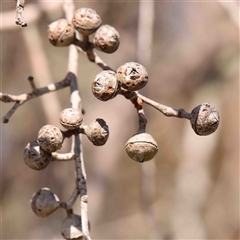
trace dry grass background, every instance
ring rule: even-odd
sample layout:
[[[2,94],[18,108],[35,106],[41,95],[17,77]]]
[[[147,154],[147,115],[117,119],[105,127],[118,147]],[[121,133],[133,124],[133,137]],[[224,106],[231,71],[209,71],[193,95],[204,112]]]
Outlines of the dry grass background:
[[[79,85],[85,112],[84,121],[87,125],[97,118],[103,118],[109,124],[110,134],[108,142],[102,147],[94,147],[84,136],[83,141],[85,161],[88,180],[89,206],[92,239],[238,239],[239,233],[239,24],[233,20],[239,17],[239,3],[230,2],[223,5],[216,1],[180,2],[164,2],[156,1],[154,8],[154,20],[150,60],[146,63],[150,78],[147,87],[141,93],[158,102],[177,108],[183,108],[189,112],[197,105],[204,102],[210,102],[218,108],[220,113],[220,126],[216,133],[207,137],[200,137],[194,134],[187,120],[168,118],[146,105],[145,109],[148,120],[147,130],[158,142],[159,152],[153,161],[142,165],[130,160],[125,151],[125,143],[137,130],[137,116],[132,104],[120,96],[108,102],[99,102],[92,94],[90,89],[94,76],[102,70],[81,55],[79,61]],[[74,163],[52,163],[45,169],[39,172],[29,169],[23,161],[23,150],[27,143],[35,139],[40,128],[47,123],[60,127],[58,120],[58,111],[70,106],[69,89],[30,101],[20,108],[13,116],[8,124],[1,124],[0,133],[2,198],[1,203],[2,239],[61,239],[60,228],[65,215],[64,211],[59,210],[45,220],[35,216],[30,207],[29,201],[33,193],[41,187],[49,187],[63,200],[67,200],[74,187]],[[19,27],[1,31],[1,92],[15,94],[31,91],[26,78],[33,74],[39,87],[45,86],[47,82],[56,82],[64,78],[67,70],[68,48],[54,48],[47,40],[47,25],[57,19],[64,16],[61,7],[57,1],[39,1],[39,5],[42,9],[40,19],[23,29]],[[138,61],[143,64],[146,53],[139,51],[138,27],[139,15],[139,1],[96,1],[92,2],[75,1],[76,7],[92,7],[99,13],[104,23],[114,26],[120,33],[121,43],[118,51],[110,55],[98,53],[115,70],[122,64],[129,61]],[[5,13],[15,9],[15,1],[0,1],[1,12]],[[11,104],[1,104],[1,113],[2,117],[9,109]],[[2,27],[14,20],[1,15]],[[65,143],[62,152],[68,151],[70,143]],[[27,15],[28,4],[24,7]],[[75,209],[78,213],[78,202]]]

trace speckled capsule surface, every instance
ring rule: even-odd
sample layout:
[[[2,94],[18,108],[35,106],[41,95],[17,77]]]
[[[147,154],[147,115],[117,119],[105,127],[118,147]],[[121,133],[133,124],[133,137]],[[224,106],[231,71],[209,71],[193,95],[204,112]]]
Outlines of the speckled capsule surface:
[[[130,91],[134,91],[139,90],[145,86],[147,84],[148,80],[148,74],[146,68],[141,65],[141,64],[134,62],[129,62],[120,66],[117,71],[117,76],[118,80],[123,88]]]
[[[117,76],[115,72],[110,70],[105,70],[96,75],[96,76],[92,84],[92,92],[96,98],[102,101],[106,101],[111,99],[115,97],[118,94],[119,86],[117,79]]]
[[[54,212],[54,211],[60,207],[60,203],[58,198],[56,194],[55,194],[48,188],[41,188],[41,189],[34,193],[31,200],[31,207],[34,213],[38,216],[43,218],[48,216]]]
[[[74,129],[79,128],[83,121],[82,114],[81,112],[75,109],[71,108],[67,108],[60,112],[59,116],[59,120],[62,126],[69,130],[73,130]]]
[[[93,43],[96,49],[97,49],[106,53],[111,53],[115,52],[118,48],[120,43],[120,36],[117,30],[113,27],[109,25],[104,25],[100,26],[94,35],[93,39]]]
[[[52,125],[45,125],[39,130],[38,137],[38,142],[42,149],[48,152],[54,152],[61,148],[62,147],[63,139],[63,135],[60,129]]]
[[[156,142],[152,136],[149,134],[144,132],[142,133],[138,133],[131,137],[127,142],[125,146],[128,156],[135,161],[139,162],[143,162],[151,160],[156,154],[158,151],[158,146]]]
[[[96,12],[96,11],[90,8],[80,8],[75,11],[72,21],[73,24],[75,29],[80,33],[84,35],[89,35],[96,31],[99,27],[101,25],[102,21],[100,17]]]
[[[99,118],[97,119],[89,125],[84,128],[85,133],[90,141],[96,146],[100,146],[104,145],[107,141],[109,136],[109,129],[106,123],[103,119],[99,119]]]
[[[208,103],[204,103],[200,105],[199,105],[192,110],[191,115],[190,122],[192,127],[196,134],[203,136],[209,135],[216,131],[219,125],[220,119],[220,117],[216,107]]]
[[[51,153],[46,151],[41,148],[40,147],[38,142],[36,141],[34,141],[27,144],[24,151],[24,160],[26,164],[26,165],[35,170],[41,170],[45,168],[51,161],[52,155]]]
[[[51,44],[58,47],[63,47],[68,46],[73,43],[73,42],[75,38],[75,30],[72,23],[67,21],[66,19],[60,19],[52,23],[48,26],[48,38]]]

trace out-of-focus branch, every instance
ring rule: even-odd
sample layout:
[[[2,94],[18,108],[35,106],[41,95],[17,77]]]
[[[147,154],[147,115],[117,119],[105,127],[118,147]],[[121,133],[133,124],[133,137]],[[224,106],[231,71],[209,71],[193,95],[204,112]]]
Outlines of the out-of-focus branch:
[[[25,29],[21,33],[26,44],[27,54],[28,54],[32,70],[32,73],[35,78],[36,85],[44,84],[42,85],[47,85],[55,81],[53,81],[46,54],[46,51],[43,45],[41,34],[38,26],[36,22],[30,25]],[[50,123],[55,121],[55,116],[58,115],[61,110],[61,107],[56,93],[52,93],[52,94],[40,99],[41,103],[43,107],[46,119]],[[49,108],[49,103],[51,103],[51,108]]]
[[[17,1],[16,8],[16,18],[15,22],[17,25],[21,25],[22,27],[26,27],[27,25],[27,23],[24,18],[24,8],[25,0],[15,0]]]
[[[144,65],[148,69],[150,66],[152,54],[153,28],[154,30],[154,19],[155,15],[154,10],[155,5],[153,0],[149,2],[141,1],[139,2],[138,17],[138,33],[137,40],[136,57],[137,61]],[[156,189],[155,185],[156,175],[156,168],[155,161],[150,161],[146,164],[141,164],[141,199],[145,222],[149,229],[149,238],[151,239],[162,238],[161,234],[161,230],[157,225],[152,208],[156,195]],[[139,101],[143,106],[143,99],[138,96]],[[142,90],[147,94],[147,87]]]
[[[15,18],[16,12],[15,10],[11,10],[13,11],[1,12],[0,15],[0,19],[2,19],[0,27],[0,30],[12,30],[19,29],[19,26],[15,24],[13,19]],[[30,3],[27,6],[27,11],[25,11],[25,15],[28,20],[28,24],[30,24],[37,21],[40,17],[41,15],[41,11],[37,6],[36,4]]]
[[[28,3],[26,9],[24,9],[24,15],[27,20],[28,24],[29,25],[30,25],[40,19],[42,12],[47,12],[45,13],[51,14],[55,11],[59,11],[60,7],[63,6],[61,2],[52,2],[45,3],[40,1],[38,4],[32,3]],[[23,15],[23,8],[19,7],[21,8],[16,7],[16,10],[14,10],[3,12],[0,13],[0,19],[2,19],[0,27],[0,30],[14,30],[19,29],[18,24],[16,25],[13,19],[14,19],[15,17],[17,22],[17,15],[21,16],[21,10]]]
[[[176,174],[176,184],[174,194],[174,200],[172,208],[172,218],[171,222],[173,229],[171,238],[176,239],[186,239],[190,238],[201,239],[207,239],[209,238],[206,226],[204,220],[203,212],[206,207],[206,204],[209,199],[210,191],[212,187],[212,182],[210,168],[217,145],[220,131],[218,131],[210,137],[204,139],[194,136],[187,123],[184,130],[180,148],[182,153],[179,153],[179,165]],[[214,102],[217,102],[220,98],[216,92],[212,91],[212,97]],[[198,94],[201,94],[205,96],[204,90],[200,89],[197,95],[196,92],[194,102],[198,102]]]
[[[232,21],[237,28],[240,28],[239,15],[239,2],[229,2],[219,1],[218,3],[220,4],[223,9],[229,16]]]

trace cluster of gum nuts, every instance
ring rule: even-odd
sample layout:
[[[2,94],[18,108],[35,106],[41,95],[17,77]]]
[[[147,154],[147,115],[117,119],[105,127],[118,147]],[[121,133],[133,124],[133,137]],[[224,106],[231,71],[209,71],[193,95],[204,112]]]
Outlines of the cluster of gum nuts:
[[[35,170],[43,170],[50,162],[55,160],[54,152],[60,149],[65,139],[81,133],[86,135],[91,142],[96,146],[101,146],[105,144],[109,135],[109,131],[106,122],[102,119],[97,119],[88,125],[84,125],[83,122],[82,113],[75,109],[71,108],[66,108],[59,114],[59,120],[62,126],[68,130],[64,131],[60,130],[58,127],[51,125],[44,125],[39,131],[37,140],[28,143],[24,151],[24,161],[29,167]],[[47,217],[61,207],[65,207],[64,203],[59,201],[58,197],[48,188],[42,188],[34,193],[31,202],[31,208],[36,215],[40,217]],[[63,222],[61,231],[64,238],[67,239],[77,239],[82,237],[82,229],[81,216],[73,213],[72,210],[67,211],[67,216]]]
[[[40,170],[45,168],[55,157],[54,153],[61,148],[64,140],[74,135],[85,134],[92,143],[96,146],[101,146],[105,144],[109,135],[109,131],[106,122],[102,119],[97,119],[89,125],[83,125],[82,113],[75,109],[71,108],[67,108],[61,112],[59,118],[61,125],[68,130],[62,131],[58,127],[51,125],[46,125],[41,128],[38,134],[38,139],[26,145],[24,152],[24,162],[31,168],[35,170]],[[48,31],[48,38],[52,45],[59,47],[68,46],[75,43],[87,51],[86,45],[76,38],[76,30],[83,36],[87,36],[94,33],[93,39],[93,43],[88,42],[90,46],[106,53],[112,53],[118,49],[119,43],[119,34],[116,29],[109,25],[103,25],[100,17],[93,9],[85,8],[80,8],[74,14],[72,22],[69,22],[65,19],[61,19],[50,24]],[[102,101],[107,101],[121,94],[130,99],[133,92],[141,89],[148,83],[148,74],[146,69],[141,64],[134,62],[128,62],[119,67],[117,71],[107,70],[100,72],[95,78],[92,84],[92,92],[96,98]],[[145,128],[139,128],[139,131],[128,140],[125,146],[128,156],[135,161],[140,162],[150,161],[158,151],[158,145],[152,136],[145,132]],[[212,133],[217,129],[219,122],[219,115],[217,109],[208,103],[204,103],[192,109],[190,121],[193,130],[199,135],[208,135]],[[47,217],[57,209],[61,207],[64,203],[60,202],[57,196],[49,188],[42,188],[32,195],[31,206],[34,213],[40,217]],[[62,229],[62,234],[65,239],[81,239],[82,235],[81,216],[77,215],[70,211],[63,222]]]
[[[120,43],[119,38],[119,34],[115,28],[109,25],[101,25],[102,21],[99,15],[92,8],[79,8],[74,14],[71,23],[65,19],[60,19],[50,24],[48,30],[48,37],[51,44],[57,47],[69,46],[71,43],[80,46],[84,50],[88,50],[88,47],[96,49],[106,53],[114,53],[118,48]],[[96,76],[92,85],[92,92],[96,98],[102,101],[107,101],[115,97],[119,94],[126,96],[129,93],[139,90],[147,84],[148,80],[148,74],[146,70],[141,64],[133,62],[128,62],[119,67],[117,71],[107,70],[101,72]],[[137,134],[130,138],[126,144],[126,150],[130,158],[138,162],[142,162],[150,160],[154,157],[158,150],[158,147],[156,142],[150,134],[146,133],[144,129],[140,129]],[[219,122],[219,115],[215,107],[207,103],[203,103],[192,110],[190,121],[193,130],[199,135],[208,135],[212,133],[217,129]],[[79,41],[76,35],[76,30],[83,38],[92,34],[94,34],[91,43],[88,38],[86,43]]]
[[[137,91],[144,87],[148,81],[148,74],[146,69],[141,64],[134,62],[127,62],[119,67],[116,72],[110,70],[106,70],[101,72],[97,74],[92,85],[92,92],[96,98],[102,101],[106,101],[111,99],[115,97],[119,94],[123,95],[128,98],[135,96],[135,94],[131,95],[132,92]],[[137,133],[130,138],[125,145],[128,156],[132,159],[138,162],[143,162],[151,160],[155,156],[158,151],[158,146],[156,142],[153,137],[149,134],[145,132],[145,128],[140,127]],[[203,103],[193,109],[190,115],[190,123],[192,127],[196,134],[203,136],[209,135],[216,131],[218,127],[219,123],[219,113],[215,107],[207,103]]]
[[[83,50],[87,50],[88,47],[95,48],[100,51],[107,53],[111,53],[115,52],[118,48],[120,43],[120,37],[118,31],[113,27],[107,24],[102,25],[102,21],[99,15],[93,9],[89,8],[80,8],[75,11],[71,22],[65,19],[60,19],[52,23],[48,27],[48,38],[51,44],[57,47],[64,47],[73,44],[80,46]],[[81,36],[86,37],[94,33],[92,40],[92,43],[87,40],[87,43],[83,41],[81,42],[76,36],[76,30]]]

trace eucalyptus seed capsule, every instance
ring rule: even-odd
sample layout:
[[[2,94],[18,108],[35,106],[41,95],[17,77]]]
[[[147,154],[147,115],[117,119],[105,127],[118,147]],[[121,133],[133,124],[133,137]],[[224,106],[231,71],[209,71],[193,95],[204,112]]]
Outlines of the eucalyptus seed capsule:
[[[71,108],[67,108],[62,111],[61,111],[59,116],[59,120],[62,126],[69,130],[77,129],[81,125],[83,121],[82,114],[81,112],[75,109]]]
[[[130,91],[134,91],[138,90],[142,88],[147,84],[148,80],[148,74],[146,68],[141,65],[141,64],[134,62],[129,62],[124,64],[118,68],[117,73],[118,80],[123,88]]]
[[[105,70],[96,75],[96,76],[93,83],[92,84],[92,92],[96,98],[102,101],[106,101],[111,99],[115,97],[118,94],[119,86],[117,79],[117,76],[115,72],[110,70]]]
[[[192,127],[196,134],[200,135],[201,136],[209,135],[216,131],[219,125],[220,119],[220,117],[218,111],[215,106],[211,105],[208,103],[204,103],[200,105],[199,105],[192,110],[191,115],[190,122]]]
[[[54,211],[60,207],[60,203],[58,198],[56,194],[55,194],[48,188],[41,188],[41,189],[34,193],[32,198],[31,201],[31,207],[34,213],[38,216],[43,218],[48,216],[54,212]]]
[[[33,142],[28,143],[24,151],[24,160],[27,165],[31,168],[35,170],[41,170],[45,168],[51,161],[52,155],[51,153],[44,150],[40,147],[38,142],[37,141],[33,141]]]
[[[125,146],[128,156],[135,161],[139,162],[143,162],[151,160],[156,154],[158,151],[158,146],[156,142],[150,134],[144,132],[140,132],[131,137],[127,142]]]
[[[54,152],[61,148],[62,147],[63,139],[63,135],[60,129],[52,125],[45,125],[39,130],[38,137],[38,142],[41,148],[46,151],[49,152]]]
[[[74,214],[68,214],[68,215],[64,220],[62,226],[61,232],[63,237],[66,239],[70,240],[75,239],[82,239],[83,235],[82,230],[82,221],[81,216]]]
[[[106,123],[103,119],[99,119],[99,118],[92,123],[84,128],[85,133],[90,141],[96,146],[100,146],[104,145],[107,141],[109,136],[109,131],[108,127]]]
[[[78,32],[86,36],[91,34],[96,31],[99,27],[101,25],[102,21],[100,17],[96,12],[96,11],[90,8],[79,8],[79,9],[75,11],[72,21],[75,28]]]
[[[75,30],[72,23],[67,21],[66,19],[60,19],[52,23],[48,26],[48,38],[51,44],[55,46],[60,47],[68,46],[73,43],[73,42],[75,38]]]
[[[120,37],[118,31],[113,27],[109,25],[101,25],[94,35],[93,39],[93,43],[96,49],[106,53],[111,53],[115,52],[118,48],[120,43]]]

